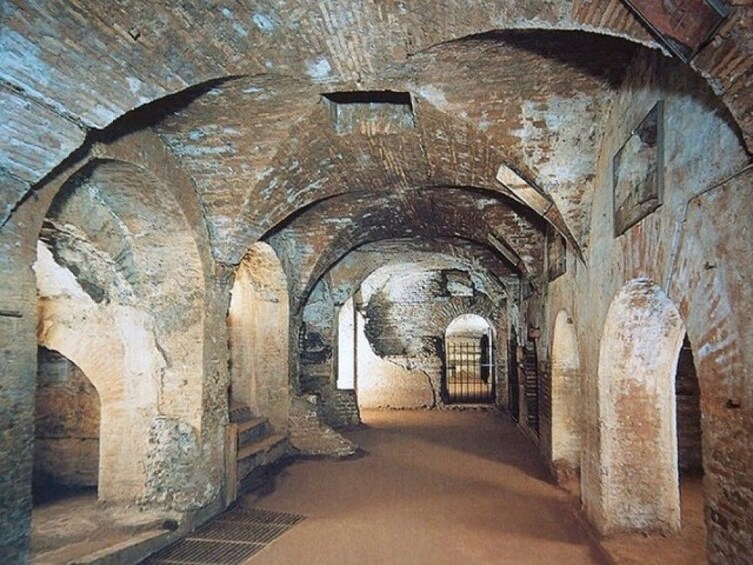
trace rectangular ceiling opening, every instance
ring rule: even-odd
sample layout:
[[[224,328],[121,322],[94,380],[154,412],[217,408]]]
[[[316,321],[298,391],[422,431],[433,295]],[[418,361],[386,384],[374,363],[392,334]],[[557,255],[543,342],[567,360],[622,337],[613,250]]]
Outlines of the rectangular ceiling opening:
[[[339,134],[348,134],[359,133],[367,135],[386,134],[396,134],[415,127],[413,108],[410,93],[406,92],[386,91],[348,91],[322,94],[322,98],[329,111],[334,130]]]

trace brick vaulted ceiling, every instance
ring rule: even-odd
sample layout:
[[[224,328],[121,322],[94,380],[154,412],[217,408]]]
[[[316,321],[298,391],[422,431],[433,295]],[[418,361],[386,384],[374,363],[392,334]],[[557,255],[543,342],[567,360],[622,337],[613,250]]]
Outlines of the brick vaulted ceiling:
[[[378,194],[420,186],[475,186],[503,192],[505,188],[494,180],[499,165],[510,164],[555,199],[572,230],[579,234],[583,225],[581,200],[589,189],[599,138],[599,127],[610,100],[611,87],[618,82],[632,54],[631,44],[619,39],[565,32],[513,32],[475,37],[429,49],[400,64],[388,65],[369,87],[413,93],[416,127],[392,135],[337,134],[319,94],[323,87],[293,80],[241,79],[217,86],[158,126],[158,131],[195,179],[206,206],[211,232],[218,241],[230,241],[233,247],[220,250],[223,258],[235,263],[250,243],[297,209],[345,192],[368,190]]]
[[[296,228],[325,217],[357,226],[353,238],[362,244],[375,239],[376,225],[397,207],[404,209],[415,229],[439,238],[460,236],[484,242],[484,233],[494,233],[518,254],[526,271],[540,271],[543,226],[512,205],[495,177],[499,165],[509,165],[552,201],[563,226],[579,241],[587,235],[591,182],[603,120],[614,90],[639,44],[656,47],[653,37],[620,1],[546,1],[402,2],[387,0],[356,2],[242,1],[209,7],[197,0],[176,3],[128,1],[78,3],[55,0],[11,0],[0,3],[0,179],[2,183],[1,224],[21,199],[73,152],[92,143],[97,133],[125,115],[133,118],[156,100],[163,113],[152,127],[191,176],[203,205],[216,259],[236,264],[252,242],[266,235],[293,240]],[[753,75],[751,7],[740,5],[694,64],[724,100],[748,140],[753,131],[749,99],[740,94]],[[413,101],[414,127],[388,134],[336,133],[321,93],[361,90],[410,92]],[[382,220],[379,238],[411,236]],[[342,233],[329,237],[334,246],[326,257],[336,258],[344,250]],[[418,218],[422,212],[448,220],[446,231]],[[486,214],[487,200],[499,205],[501,218],[492,219]],[[320,257],[309,273],[314,277],[327,267]],[[431,193],[429,211],[415,197]],[[461,208],[468,211],[467,220],[451,221]]]

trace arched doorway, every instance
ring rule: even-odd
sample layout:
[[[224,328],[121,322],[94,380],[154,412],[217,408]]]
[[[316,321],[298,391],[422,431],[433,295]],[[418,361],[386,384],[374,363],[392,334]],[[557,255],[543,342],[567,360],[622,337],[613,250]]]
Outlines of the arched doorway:
[[[556,317],[554,328],[551,355],[551,462],[558,480],[566,481],[575,477],[580,466],[581,434],[581,409],[582,411],[579,366],[579,352],[575,328],[572,317],[562,309]]]
[[[698,543],[699,547],[705,547],[706,533],[704,518],[704,506],[705,500],[703,484],[703,441],[701,421],[700,387],[695,365],[692,344],[686,334],[678,357],[675,381],[677,429],[677,453],[681,511],[681,522],[684,538],[704,541]]]
[[[256,415],[268,418],[273,427],[279,431],[286,430],[289,411],[289,307],[287,279],[275,252],[267,243],[259,242],[253,245],[240,264],[236,273],[227,320],[230,344],[231,374],[231,400],[249,406]]]
[[[685,332],[685,326],[675,306],[658,285],[646,279],[637,279],[629,283],[618,293],[608,311],[599,357],[599,402],[602,444],[600,462],[602,472],[601,529],[607,533],[618,531],[679,531],[681,524],[679,477],[678,471],[676,377],[679,358]]]
[[[80,368],[63,355],[43,347],[38,347],[38,374],[36,400],[33,469],[33,497],[35,505],[54,500],[78,491],[96,489],[99,481],[99,470],[100,400],[98,391]]]
[[[448,326],[445,333],[445,369],[443,383],[443,393],[447,403],[493,403],[495,399],[495,366],[494,339],[492,327],[483,317],[473,314],[464,314],[455,318]]]

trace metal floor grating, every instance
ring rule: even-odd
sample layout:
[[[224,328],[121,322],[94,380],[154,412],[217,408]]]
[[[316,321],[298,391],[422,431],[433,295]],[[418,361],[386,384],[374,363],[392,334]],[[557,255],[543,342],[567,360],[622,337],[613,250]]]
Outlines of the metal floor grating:
[[[301,515],[281,513],[251,508],[237,507],[222,514],[212,521],[206,524],[179,541],[142,562],[142,565],[236,565],[246,560],[305,518]]]

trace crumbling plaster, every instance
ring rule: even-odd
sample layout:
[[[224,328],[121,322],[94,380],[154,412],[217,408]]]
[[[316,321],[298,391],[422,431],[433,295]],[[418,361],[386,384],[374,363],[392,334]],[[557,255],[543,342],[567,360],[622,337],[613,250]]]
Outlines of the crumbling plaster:
[[[483,247],[491,248],[487,234],[497,234],[508,243],[517,263],[509,266],[511,270],[524,271],[534,276],[541,271],[543,260],[543,222],[529,210],[507,199],[486,198],[469,189],[438,188],[430,190],[415,190],[402,195],[383,196],[378,201],[370,194],[355,194],[329,200],[314,208],[309,209],[269,238],[270,245],[277,250],[288,275],[294,309],[300,308],[302,301],[325,272],[350,251],[371,242],[389,239],[409,238],[428,239],[452,237],[461,237]]]
[[[445,339],[447,329],[456,318],[465,314],[475,314],[485,318],[495,331],[497,358],[496,403],[501,406],[507,403],[506,369],[507,347],[507,299],[511,299],[506,289],[482,274],[457,268],[441,268],[408,263],[380,268],[363,281],[357,306],[363,317],[363,350],[388,363],[368,364],[368,355],[361,358],[356,386],[359,402],[365,407],[415,408],[427,402],[430,407],[443,406],[442,381],[445,364]]]
[[[196,5],[30,3],[16,0],[0,4],[0,43],[7,63],[0,71],[0,217],[0,358],[5,371],[0,395],[0,526],[0,549],[8,561],[26,559],[31,501],[29,493],[37,335],[36,284],[32,269],[43,221],[57,192],[78,172],[113,161],[150,180],[132,185],[148,202],[150,194],[168,192],[183,235],[174,242],[195,246],[193,279],[199,292],[186,296],[168,283],[153,304],[176,300],[196,314],[191,354],[147,301],[137,305],[142,327],[167,344],[162,354],[174,377],[163,390],[171,399],[149,428],[150,502],[191,510],[217,500],[222,484],[222,428],[227,417],[228,356],[225,323],[234,268],[256,239],[264,235],[279,254],[291,285],[291,370],[294,388],[300,371],[297,349],[302,309],[335,264],[357,245],[394,237],[464,237],[490,249],[485,235],[507,222],[499,235],[523,260],[514,266],[535,279],[521,284],[527,323],[542,330],[542,359],[546,359],[555,314],[566,308],[578,329],[583,414],[582,489],[586,514],[606,532],[602,455],[599,341],[612,300],[631,279],[653,280],[676,305],[693,344],[702,394],[709,550],[713,562],[733,561],[753,553],[748,509],[753,493],[749,469],[753,389],[747,370],[752,352],[749,221],[751,172],[720,183],[747,163],[753,120],[747,86],[753,71],[753,7],[741,4],[692,64],[718,96],[686,68],[641,48],[623,86],[609,75],[625,62],[626,44],[615,40],[606,75],[588,78],[594,69],[571,69],[569,63],[589,61],[591,36],[577,38],[578,54],[551,47],[545,55],[521,41],[501,47],[489,36],[460,40],[474,34],[513,28],[595,31],[656,47],[652,38],[621,1],[392,3],[286,2],[225,7],[211,12]],[[667,188],[663,207],[619,238],[611,238],[611,157],[651,105],[659,98],[667,101]],[[412,91],[419,131],[387,138],[334,137],[317,98],[322,91],[388,89]],[[495,218],[514,210],[493,175],[500,164],[511,165],[556,203],[546,221],[573,232],[586,252],[584,264],[569,256],[567,274],[548,285],[542,283],[544,222],[526,212]],[[324,438],[315,400],[293,398],[292,415]],[[92,249],[115,248],[118,233],[144,231],[132,223],[107,237],[82,229]],[[492,119],[469,109],[514,98],[508,114]],[[151,262],[134,260],[132,268],[148,296],[153,274]],[[474,207],[479,188],[496,201],[481,222]],[[589,149],[574,160],[569,137]],[[531,37],[556,43],[557,34],[537,30]],[[555,78],[524,82],[539,69]],[[235,124],[239,106],[255,118]],[[518,78],[505,86],[498,80],[507,70]],[[176,398],[189,389],[193,410]],[[366,205],[379,199],[387,214]],[[598,129],[582,125],[600,115]],[[441,230],[420,219],[439,219]],[[65,312],[64,301],[53,301],[58,312]]]
[[[222,485],[222,425],[227,417],[225,393],[227,355],[226,340],[217,340],[215,327],[224,326],[227,295],[215,278],[201,212],[190,181],[152,134],[143,132],[114,140],[97,148],[37,189],[35,198],[24,201],[8,224],[3,227],[2,254],[3,273],[2,283],[3,308],[12,313],[12,317],[3,317],[2,355],[8,372],[3,382],[2,399],[8,409],[3,411],[2,463],[3,521],[15,525],[2,533],[3,548],[18,548],[4,554],[12,561],[24,554],[29,534],[32,424],[36,375],[37,323],[37,283],[30,266],[37,260],[37,240],[52,200],[76,171],[95,159],[109,158],[131,163],[141,171],[153,171],[152,189],[167,191],[175,201],[170,210],[182,214],[199,262],[200,293],[188,296],[201,321],[197,348],[189,350],[192,355],[198,353],[198,363],[186,384],[198,392],[190,416],[193,441],[201,447],[186,459],[177,453],[178,444],[152,445],[150,456],[157,469],[161,458],[176,458],[195,468],[197,463],[202,472],[192,474],[192,483],[176,477],[151,482],[152,491],[141,487],[129,490],[129,499],[148,505],[160,504],[183,510],[194,509],[209,503],[217,496]],[[74,355],[82,369],[88,361],[110,368],[118,361],[119,344],[102,342],[102,336],[112,335],[118,324],[104,312],[133,311],[124,318],[124,337],[129,343],[138,328],[161,323],[152,319],[150,314],[126,305],[97,306],[83,290],[78,292],[75,307],[66,309],[66,300],[44,301],[45,306],[53,306],[52,324],[41,324],[43,339],[62,340],[61,349],[79,351],[81,359]],[[81,339],[85,312],[91,312],[90,328],[100,323],[91,340]],[[71,320],[70,313],[82,321],[73,328],[62,320]],[[134,439],[134,443],[146,447],[149,434]],[[180,418],[180,404],[165,409]],[[185,375],[175,390],[162,389],[163,396],[179,391]],[[106,354],[98,362],[91,356],[98,351]],[[80,309],[84,297],[91,302],[87,308]],[[137,175],[130,181],[143,189]],[[178,291],[172,299],[182,300],[183,293]],[[112,411],[113,419],[121,415],[118,411]],[[59,333],[67,327],[75,332]],[[132,429],[124,425],[123,435]],[[141,429],[133,425],[134,434]],[[129,362],[124,352],[123,362]],[[168,353],[168,364],[173,354]]]
[[[518,312],[519,283],[506,264],[488,250],[461,240],[436,240],[428,241],[399,239],[382,241],[366,245],[344,257],[321,279],[310,295],[302,313],[306,337],[302,344],[300,371],[302,389],[322,395],[326,420],[335,426],[357,422],[356,404],[351,396],[336,390],[337,326],[339,308],[354,294],[371,275],[387,268],[401,268],[406,272],[440,272],[444,269],[473,273],[475,287],[480,296],[490,296],[492,301],[500,301],[501,307],[474,305],[463,302],[467,311],[476,309],[483,315],[497,320],[498,352],[507,350],[508,323],[519,327],[520,319]],[[378,357],[380,364],[396,374],[405,375],[407,365],[415,369],[410,378],[418,382],[425,400],[432,396],[432,404],[438,395],[441,372],[441,360],[433,345],[430,352],[411,350],[413,355],[403,359]],[[444,309],[446,298],[423,296],[427,302],[425,312],[415,314],[425,324],[424,333],[433,333],[434,341],[443,339],[445,329],[454,316],[465,312],[458,304]],[[498,402],[506,405],[506,354],[502,353],[497,356],[500,363],[497,376],[501,379],[498,389]],[[392,405],[406,407],[406,398],[396,400],[395,389],[389,392],[393,400]],[[421,357],[431,366],[429,378],[422,367]],[[432,301],[438,302],[438,311],[431,310]],[[413,347],[409,338],[404,346]]]
[[[630,38],[653,46],[652,38],[621,2],[612,0],[605,5],[582,1],[565,3],[509,2],[450,2],[442,5],[442,18],[432,18],[435,6],[419,4],[333,4],[288,2],[282,5],[232,7],[209,12],[187,5],[174,10],[137,3],[127,6],[45,6],[3,5],[2,17],[5,23],[2,44],[10,56],[1,78],[11,88],[3,89],[3,106],[15,118],[5,124],[4,168],[7,191],[5,218],[31,186],[83,142],[87,128],[101,129],[126,112],[156,99],[217,78],[236,75],[300,76],[315,84],[355,84],[367,88],[376,82],[377,71],[439,43],[495,29],[535,28],[582,29]],[[753,12],[748,6],[737,6],[716,40],[694,64],[723,97],[747,132],[749,103],[739,91],[751,71],[751,65],[729,64],[745,53],[751,39],[749,22]],[[28,141],[52,124],[56,124],[55,152],[34,150],[23,156],[24,148],[34,148]],[[171,57],[173,42],[186,43],[182,58]],[[64,36],[79,38],[66,49],[60,49]],[[299,30],[290,37],[285,34],[290,28]],[[97,64],[80,65],[86,59]]]

